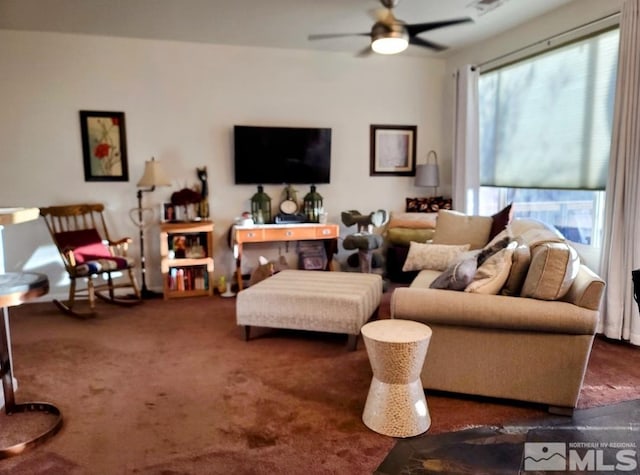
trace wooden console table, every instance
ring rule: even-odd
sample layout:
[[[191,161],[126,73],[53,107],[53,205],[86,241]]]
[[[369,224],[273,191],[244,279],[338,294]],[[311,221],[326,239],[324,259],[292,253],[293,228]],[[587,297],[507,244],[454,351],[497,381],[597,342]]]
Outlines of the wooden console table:
[[[327,264],[327,270],[329,270],[332,258],[337,251],[337,240],[339,236],[339,225],[335,224],[325,224],[304,223],[300,224],[274,224],[243,226],[237,225],[233,227],[232,233],[233,237],[234,255],[236,259],[236,278],[239,290],[243,290],[243,282],[241,268],[242,250],[244,244],[251,243],[259,243],[287,241],[322,240],[324,241],[328,259]]]

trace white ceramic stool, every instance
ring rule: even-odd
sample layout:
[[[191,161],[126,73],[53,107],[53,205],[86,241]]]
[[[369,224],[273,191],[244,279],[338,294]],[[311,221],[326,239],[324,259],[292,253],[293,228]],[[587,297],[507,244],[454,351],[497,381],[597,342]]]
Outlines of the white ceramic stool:
[[[373,376],[362,418],[365,425],[378,433],[394,437],[411,437],[423,433],[430,427],[431,421],[420,376],[426,355],[432,332],[428,326],[414,321],[395,319],[386,319],[371,322],[364,325],[361,330],[373,372]]]

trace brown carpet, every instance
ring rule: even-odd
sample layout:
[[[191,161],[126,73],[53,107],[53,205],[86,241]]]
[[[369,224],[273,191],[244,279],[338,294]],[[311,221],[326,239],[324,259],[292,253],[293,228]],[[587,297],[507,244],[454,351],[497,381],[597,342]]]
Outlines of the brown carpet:
[[[346,352],[346,336],[305,332],[263,330],[250,342],[243,341],[235,324],[235,299],[211,298],[151,300],[136,308],[122,308],[100,304],[100,317],[84,322],[62,315],[50,303],[28,304],[10,309],[15,373],[19,383],[16,402],[49,401],[61,408],[65,421],[62,430],[50,440],[18,456],[0,461],[0,474],[372,474],[397,441],[369,430],[360,420],[372,372],[361,340],[356,352]],[[597,339],[579,406],[587,408],[639,397],[640,352],[634,348]],[[432,422],[428,435],[480,425],[499,425],[509,421],[544,418],[546,409],[537,406],[427,393]],[[380,318],[388,317],[390,292],[385,294]],[[0,431],[8,427],[4,413],[0,417]]]

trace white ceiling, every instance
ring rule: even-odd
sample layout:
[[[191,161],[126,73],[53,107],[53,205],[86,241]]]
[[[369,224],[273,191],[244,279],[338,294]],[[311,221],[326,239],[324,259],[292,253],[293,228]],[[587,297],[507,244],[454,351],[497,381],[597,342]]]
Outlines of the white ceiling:
[[[0,0],[0,28],[9,29],[63,32],[251,46],[352,52],[356,53],[366,47],[368,39],[364,37],[355,37],[309,41],[307,35],[321,33],[368,33],[374,22],[372,12],[381,7],[379,0],[89,0]],[[396,17],[408,23],[417,23],[469,16],[475,21],[422,34],[425,39],[448,45],[450,50],[436,54],[424,48],[412,46],[402,54],[440,56],[509,29],[571,1],[567,0],[496,0],[497,7],[487,12],[481,11],[473,4],[492,0],[401,0],[394,11]]]

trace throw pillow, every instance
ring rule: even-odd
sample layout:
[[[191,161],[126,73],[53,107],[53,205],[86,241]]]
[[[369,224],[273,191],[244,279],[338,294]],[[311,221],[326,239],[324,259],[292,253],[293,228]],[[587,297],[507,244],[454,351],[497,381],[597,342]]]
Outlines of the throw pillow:
[[[386,230],[385,237],[388,244],[408,247],[412,241],[425,243],[433,238],[434,233],[434,229],[423,229],[401,228],[391,228]]]
[[[416,270],[426,270],[424,269],[443,271],[453,262],[457,260],[463,252],[469,250],[469,245],[441,245],[411,242],[408,254],[402,269],[404,272]]]
[[[414,213],[412,212],[430,213],[437,212],[442,209],[452,209],[452,198],[446,199],[442,196],[437,197],[423,198],[406,198],[406,207],[404,211]]]
[[[538,228],[530,229],[521,233],[518,237],[519,241],[526,243],[531,248],[533,248],[539,244],[550,242],[564,242],[565,240],[563,236],[557,230],[545,227],[546,228]]]
[[[522,289],[521,296],[545,300],[556,300],[561,298],[567,293],[579,270],[580,261],[576,251],[566,243],[547,242],[538,245],[531,250],[531,262]]]
[[[480,266],[489,258],[496,253],[507,246],[511,241],[510,237],[507,236],[495,242],[493,241],[488,244],[481,250],[477,257],[477,265]]]
[[[392,212],[387,228],[400,228],[423,229],[435,229],[436,225],[437,213],[406,213],[398,213]]]
[[[494,295],[499,293],[507,280],[511,266],[513,250],[516,244],[513,243],[491,256],[480,266],[479,266],[472,282],[465,288],[465,292]]]
[[[492,224],[490,233],[489,240],[491,240],[501,232],[506,229],[511,222],[513,217],[513,207],[511,203],[497,213],[491,216],[492,218]]]
[[[59,248],[67,250],[72,250],[77,264],[81,264],[86,261],[94,259],[98,257],[111,257],[112,255],[108,247],[103,244],[102,239],[96,229],[88,229],[60,232],[55,234],[55,238]]]
[[[471,283],[475,275],[477,268],[477,260],[474,256],[470,258],[464,259],[450,265],[430,284],[430,288],[439,289],[444,289],[462,291]]]
[[[492,222],[491,216],[469,216],[456,211],[446,210],[438,212],[438,218],[436,228],[433,239],[433,244],[445,244],[454,245],[469,244],[471,249],[481,249],[488,243]]]
[[[519,243],[515,249],[512,258],[512,265],[506,282],[501,292],[502,295],[513,296],[519,295],[528,271],[531,259],[530,247],[523,243]]]

